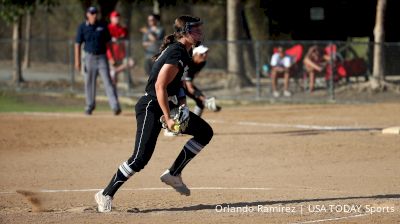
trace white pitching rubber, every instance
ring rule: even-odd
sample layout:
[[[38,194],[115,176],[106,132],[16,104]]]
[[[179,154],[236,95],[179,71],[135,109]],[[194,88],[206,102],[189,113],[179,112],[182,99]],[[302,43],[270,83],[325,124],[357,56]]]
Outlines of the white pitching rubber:
[[[398,127],[392,127],[386,128],[382,130],[382,134],[400,134],[400,126]]]

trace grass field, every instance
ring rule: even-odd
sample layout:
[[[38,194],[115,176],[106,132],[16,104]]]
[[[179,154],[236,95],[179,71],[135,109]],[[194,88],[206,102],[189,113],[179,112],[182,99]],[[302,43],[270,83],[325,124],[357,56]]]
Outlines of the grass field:
[[[134,175],[117,194],[114,200],[114,211],[109,214],[100,214],[96,212],[93,196],[97,189],[103,188],[118,166],[131,155],[136,124],[132,110],[125,110],[121,116],[114,117],[106,106],[89,117],[83,115],[81,101],[67,98],[42,98],[36,101],[1,95],[0,125],[0,223],[237,223],[397,223],[400,219],[400,135],[381,135],[381,128],[400,125],[400,104],[390,103],[347,105],[336,104],[294,105],[261,105],[226,107],[219,113],[206,112],[204,118],[211,123],[215,133],[213,140],[184,170],[183,179],[192,190],[191,197],[183,197],[160,182],[159,175],[169,166],[189,137],[183,136],[170,138],[160,135],[153,158],[143,171]],[[4,104],[14,113],[7,113]]]
[[[74,96],[66,94],[64,95],[47,96],[35,94],[20,94],[13,92],[0,91],[0,112],[84,112],[84,99],[80,99]],[[96,111],[103,111],[110,110],[106,101],[97,101]]]

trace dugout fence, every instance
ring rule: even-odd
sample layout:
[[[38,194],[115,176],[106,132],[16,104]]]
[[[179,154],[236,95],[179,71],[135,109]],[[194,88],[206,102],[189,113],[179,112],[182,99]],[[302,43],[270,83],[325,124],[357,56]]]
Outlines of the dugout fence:
[[[223,99],[240,100],[264,100],[290,102],[337,100],[340,92],[344,87],[368,81],[372,72],[374,43],[368,42],[344,41],[238,41],[232,42],[211,40],[204,43],[210,50],[207,66],[198,79],[199,85],[206,91]],[[23,69],[23,76],[27,82],[20,85],[11,85],[13,68],[12,57],[12,39],[0,39],[0,46],[1,50],[0,57],[0,86],[3,90],[16,88],[20,91],[32,91],[41,92],[45,91],[83,93],[83,78],[74,68],[74,42],[70,40],[54,40],[34,39],[30,40],[30,66]],[[130,40],[125,43],[128,52],[127,57],[133,58],[136,63],[136,67],[120,77],[120,82],[118,89],[121,95],[133,96],[142,94],[147,77],[143,70],[144,52],[140,40]],[[293,60],[293,65],[290,70],[290,85],[291,97],[273,97],[271,89],[271,57],[278,47],[282,47]],[[385,79],[397,83],[400,76],[400,43],[382,43],[385,73]],[[234,88],[228,84],[231,79],[228,66],[229,55],[227,49],[235,46],[241,54],[237,62],[241,65],[241,74],[251,80],[252,86],[241,88]],[[310,92],[310,80],[303,62],[306,55],[311,48],[317,48],[321,55],[321,65],[324,69],[316,75],[314,92]],[[19,53],[22,62],[24,61],[25,53],[24,47],[27,41],[20,40],[21,49]],[[282,82],[280,78],[278,84],[281,89]]]

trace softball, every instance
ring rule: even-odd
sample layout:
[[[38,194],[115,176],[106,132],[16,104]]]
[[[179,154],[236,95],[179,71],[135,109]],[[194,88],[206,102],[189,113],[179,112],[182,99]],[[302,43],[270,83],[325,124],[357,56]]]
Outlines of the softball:
[[[180,124],[176,122],[175,123],[172,127],[173,130],[171,131],[178,133],[180,129]]]

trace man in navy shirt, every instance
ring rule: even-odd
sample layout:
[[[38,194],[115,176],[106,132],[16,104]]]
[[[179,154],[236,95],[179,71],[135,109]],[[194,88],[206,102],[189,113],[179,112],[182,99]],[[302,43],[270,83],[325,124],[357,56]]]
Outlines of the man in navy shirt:
[[[78,27],[75,45],[75,68],[79,71],[81,67],[80,55],[82,42],[84,43],[85,59],[85,88],[86,104],[85,113],[90,116],[95,108],[96,84],[97,74],[99,73],[102,78],[110,106],[114,112],[115,115],[119,115],[121,111],[115,86],[112,84],[109,72],[109,66],[106,54],[107,44],[109,44],[111,37],[106,24],[101,23],[97,19],[97,9],[94,7],[89,7],[86,12],[87,20]]]

